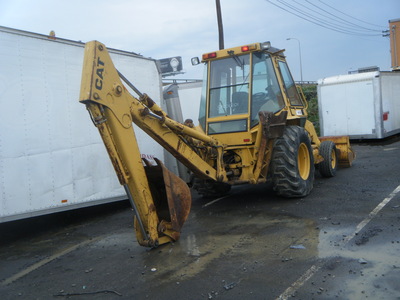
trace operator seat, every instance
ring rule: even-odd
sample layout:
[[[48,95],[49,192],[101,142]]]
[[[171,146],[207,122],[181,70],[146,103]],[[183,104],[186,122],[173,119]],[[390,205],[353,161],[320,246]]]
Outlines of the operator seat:
[[[235,114],[240,114],[247,113],[248,111],[248,93],[246,92],[234,92],[232,95],[232,113]]]

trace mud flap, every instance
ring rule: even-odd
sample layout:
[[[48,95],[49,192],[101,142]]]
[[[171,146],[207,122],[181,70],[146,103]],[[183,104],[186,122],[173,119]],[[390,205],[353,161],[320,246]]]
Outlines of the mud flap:
[[[153,199],[157,215],[160,221],[158,225],[158,234],[170,236],[175,241],[179,239],[181,229],[189,214],[191,206],[191,194],[188,185],[180,178],[165,167],[162,162],[155,158],[157,165],[155,166],[151,165],[145,160],[145,169],[148,181]]]
[[[321,137],[319,138],[321,142],[327,140],[329,140],[335,143],[338,153],[338,162],[340,167],[351,167],[352,163],[356,156],[354,150],[351,148],[349,138],[348,136],[327,136],[325,137]]]

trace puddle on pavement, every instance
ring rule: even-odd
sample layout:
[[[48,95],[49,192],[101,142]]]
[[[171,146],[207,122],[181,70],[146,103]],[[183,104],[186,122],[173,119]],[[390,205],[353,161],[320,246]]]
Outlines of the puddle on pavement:
[[[356,236],[347,243],[345,240],[354,230],[354,228],[342,228],[333,226],[329,226],[322,229],[319,234],[318,254],[320,258],[324,259],[335,258],[334,266],[330,266],[331,269],[338,269],[343,279],[337,279],[332,292],[341,298],[350,299],[362,299],[366,298],[375,299],[397,299],[400,294],[400,287],[398,283],[400,275],[400,243],[393,241],[388,241],[379,243],[374,240],[369,241],[368,239],[373,237],[382,231],[375,228],[370,229]]]
[[[320,229],[318,240],[319,240],[318,245],[318,256],[321,258],[327,258],[336,256],[340,255],[340,253],[345,243],[345,239],[354,232],[354,228],[338,226],[335,225],[331,226],[321,226],[321,231]]]
[[[342,286],[343,294],[348,299],[355,299],[360,297],[374,299],[398,299],[400,292],[399,280],[400,276],[400,271],[399,262],[397,256],[392,256],[386,255],[382,256],[378,254],[372,255],[371,252],[360,254],[365,257],[367,262],[358,272],[352,271],[349,276],[346,277],[345,286]],[[391,264],[397,261],[397,266]]]
[[[337,273],[336,277],[338,278],[331,290],[341,298],[346,299],[397,299],[400,294],[400,287],[398,283],[400,276],[400,259],[398,255],[400,250],[398,246],[390,247],[386,244],[382,245],[375,245],[372,247],[354,246],[338,251],[335,260],[339,263],[335,266],[338,270],[331,273]],[[338,279],[343,276],[344,280]]]
[[[207,216],[192,217],[187,229],[183,230],[180,240],[173,244],[168,244],[149,251],[135,251],[135,264],[141,264],[146,272],[157,278],[157,282],[179,282],[197,276],[204,271],[212,267],[217,263],[228,263],[234,258],[241,257],[262,263],[269,264],[271,260],[278,264],[293,260],[303,261],[317,257],[318,238],[319,234],[314,221],[301,219],[293,217],[256,212],[247,213],[231,211],[227,214],[211,214]],[[116,240],[109,239],[107,243],[120,243]],[[96,244],[106,243],[104,241]]]

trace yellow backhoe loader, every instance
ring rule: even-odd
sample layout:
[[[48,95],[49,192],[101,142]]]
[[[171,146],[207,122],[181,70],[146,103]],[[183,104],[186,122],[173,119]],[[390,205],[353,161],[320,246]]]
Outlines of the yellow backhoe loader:
[[[329,177],[335,176],[338,165],[350,166],[354,157],[348,137],[318,137],[313,125],[307,118],[307,103],[301,90],[296,87],[288,68],[283,51],[272,47],[269,42],[252,44],[203,54],[202,61],[205,65],[205,75],[200,107],[199,126],[194,128],[189,121],[184,124],[174,121],[147,95],[143,94],[116,69],[105,46],[97,41],[86,43],[80,98],[89,111],[92,121],[99,131],[120,182],[124,187],[135,212],[135,231],[140,245],[153,247],[179,239],[181,228],[189,213],[191,205],[191,196],[188,184],[172,173],[159,160],[156,166],[141,158],[132,124],[133,122],[167,150],[193,173],[192,186],[203,196],[215,196],[227,193],[232,185],[245,184],[262,184],[270,181],[276,194],[285,197],[303,197],[308,195],[312,189],[316,164],[322,176]],[[125,85],[138,95],[132,95]]]

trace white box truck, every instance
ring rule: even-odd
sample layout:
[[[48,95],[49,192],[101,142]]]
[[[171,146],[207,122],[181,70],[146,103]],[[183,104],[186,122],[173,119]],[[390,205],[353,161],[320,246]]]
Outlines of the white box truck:
[[[27,32],[0,26],[0,213],[0,223],[40,215],[124,199],[126,195],[118,181],[100,136],[90,119],[84,105],[78,102],[80,87],[84,48],[84,43]],[[161,77],[155,60],[146,58],[129,52],[110,49],[112,58],[118,70],[128,78],[140,90],[150,95],[154,100],[162,99],[162,90]],[[155,157],[164,160],[163,148],[136,127],[137,138],[142,155],[149,159]]]
[[[344,75],[330,77],[318,80],[318,88],[317,86],[321,135],[324,136],[348,135],[351,139],[381,139],[395,134],[400,133],[400,72],[388,72],[374,71],[370,72]]]

